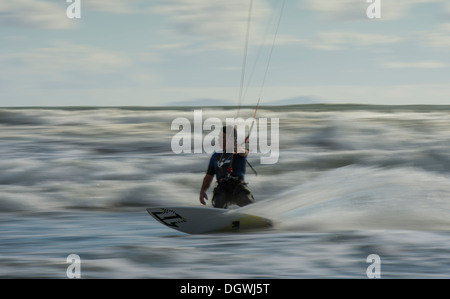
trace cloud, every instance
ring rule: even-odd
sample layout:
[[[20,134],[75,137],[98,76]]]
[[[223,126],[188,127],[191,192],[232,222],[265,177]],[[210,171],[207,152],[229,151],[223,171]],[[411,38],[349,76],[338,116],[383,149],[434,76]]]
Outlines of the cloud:
[[[448,68],[449,64],[438,61],[418,61],[414,62],[388,62],[383,64],[384,67],[394,69],[403,69],[407,68],[424,69],[431,69]]]
[[[119,84],[129,77],[126,71],[133,64],[127,55],[91,46],[75,44],[63,42],[57,42],[48,47],[26,49],[22,51],[13,53],[5,52],[0,57],[0,64],[2,71],[0,74],[0,82],[7,85],[7,89],[11,94],[18,93],[23,93],[24,89],[44,91],[65,88],[79,88],[81,89],[98,87],[102,86],[107,87],[115,84]],[[134,77],[137,74],[132,73]],[[6,89],[2,90],[6,93]]]
[[[58,4],[52,3],[46,1],[38,0],[28,1],[30,0],[17,0],[11,1],[0,1],[0,24],[3,26],[14,26],[30,28],[55,29],[65,29],[72,28],[75,23],[67,17],[66,12],[67,7],[65,1]]]
[[[338,0],[340,1],[332,0],[306,0],[306,8],[313,11],[319,12],[323,17],[334,20],[358,20],[367,19],[367,15],[366,13],[367,9],[371,4],[364,0]],[[446,1],[442,0],[381,0],[381,13],[382,19],[389,20],[399,19],[407,15],[411,8],[418,4],[435,3],[439,3],[446,4]]]
[[[35,70],[41,73],[45,73],[49,74],[70,71],[81,71],[97,73],[101,73],[110,72],[121,68],[129,64],[128,58],[123,55],[91,46],[61,42],[58,42],[49,47],[31,49],[21,52],[1,55],[0,62],[5,65],[15,66],[16,69],[21,69],[30,71]]]
[[[427,45],[435,48],[448,49],[450,48],[450,24],[448,23],[446,24],[440,25],[435,31],[431,32],[422,32],[420,37],[425,43]]]
[[[368,46],[386,44],[392,44],[400,42],[404,40],[403,38],[394,36],[386,35],[372,34],[368,34],[353,32],[323,32],[317,34],[317,37],[309,39],[305,39],[301,41],[303,45],[317,49],[330,51],[335,50],[342,50],[354,46]]]
[[[307,9],[318,12],[323,16],[334,20],[341,19],[358,19],[367,18],[366,13],[367,5],[365,1],[359,0],[319,0],[321,1],[313,0],[307,0],[305,5]]]
[[[136,53],[132,55],[117,51],[86,45],[60,41],[51,43],[45,47],[30,48],[15,52],[4,51],[0,53],[0,83],[2,94],[0,101],[0,106],[12,106],[31,101],[35,105],[57,105],[64,104],[71,105],[101,103],[105,103],[113,99],[121,100],[127,104],[138,98],[144,98],[150,94],[153,88],[160,85],[161,78],[158,74],[148,67],[148,63],[152,63],[159,58],[150,52]]]
[[[230,0],[226,1],[220,0],[168,0],[166,4],[154,7],[152,11],[157,14],[166,15],[169,19],[171,23],[171,34],[176,35],[181,38],[188,38],[192,44],[197,43],[202,43],[210,48],[221,49],[236,51],[242,51],[244,43],[247,25],[248,15],[249,1],[235,0]],[[265,26],[272,11],[269,5],[264,1],[254,1],[252,9],[252,15],[250,29],[250,34],[253,41],[262,36],[265,30]]]
[[[76,20],[68,19],[66,11],[70,4],[65,0],[55,1],[56,3],[43,0],[4,0],[0,2],[0,24],[5,26],[46,29],[67,29],[74,28],[77,24]],[[145,0],[89,0],[81,2],[82,19],[86,11],[97,11],[118,14],[140,14],[144,13],[151,14],[151,4]]]
[[[126,14],[149,13],[151,12],[149,1],[143,0],[113,0],[115,1],[107,0],[89,0],[83,2],[82,5],[89,10],[107,12],[117,14]]]

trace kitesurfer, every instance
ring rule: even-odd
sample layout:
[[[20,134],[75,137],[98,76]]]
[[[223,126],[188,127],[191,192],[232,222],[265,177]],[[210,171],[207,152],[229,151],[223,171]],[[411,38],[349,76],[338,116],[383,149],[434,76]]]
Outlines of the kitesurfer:
[[[200,202],[205,205],[208,198],[206,192],[209,188],[215,176],[217,181],[217,184],[213,192],[212,205],[216,208],[226,208],[232,204],[243,206],[250,204],[254,202],[254,198],[252,194],[244,180],[247,158],[248,154],[248,150],[237,144],[237,135],[236,128],[232,126],[224,126],[220,134],[218,140],[223,152],[214,152],[210,159],[208,167],[201,188],[199,198]]]

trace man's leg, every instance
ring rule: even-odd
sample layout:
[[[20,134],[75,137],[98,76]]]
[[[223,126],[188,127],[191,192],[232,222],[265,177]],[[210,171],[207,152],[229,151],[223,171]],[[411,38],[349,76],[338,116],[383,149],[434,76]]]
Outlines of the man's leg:
[[[241,207],[249,204],[254,203],[254,198],[250,190],[245,183],[241,183],[236,186],[236,188],[234,194],[235,195],[233,201],[233,203]]]
[[[218,186],[214,189],[213,194],[212,203],[213,207],[217,208],[221,208],[226,209],[228,205],[228,197],[225,191],[221,186]]]

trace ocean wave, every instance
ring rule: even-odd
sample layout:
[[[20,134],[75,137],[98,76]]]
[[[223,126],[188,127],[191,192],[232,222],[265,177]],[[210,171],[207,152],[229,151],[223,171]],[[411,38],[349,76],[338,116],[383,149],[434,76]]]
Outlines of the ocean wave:
[[[20,111],[11,110],[5,109],[0,109],[0,124],[7,125],[40,125],[45,123],[45,121],[41,118],[33,113],[28,113]]]
[[[443,219],[442,211],[446,209],[448,177],[450,173],[450,113],[438,107],[434,110],[402,110],[350,108],[331,109],[321,106],[314,109],[299,107],[286,110],[281,107],[261,107],[258,117],[279,118],[280,154],[276,164],[260,164],[261,153],[251,154],[248,158],[258,173],[256,177],[248,168],[246,179],[259,204],[254,207],[271,207],[284,220],[293,227],[340,227],[334,222],[325,219],[338,219],[342,228],[362,226],[369,222],[390,223],[372,215],[376,211],[387,216],[393,211],[400,215],[392,226],[404,227],[400,223],[410,223],[418,214],[429,220],[434,210]],[[199,205],[198,193],[209,159],[209,153],[174,154],[171,149],[171,141],[176,132],[171,129],[171,123],[178,116],[193,120],[195,108],[185,109],[149,109],[94,108],[86,109],[0,109],[0,138],[2,142],[0,168],[0,212],[47,211],[70,209],[139,209],[152,205]],[[218,108],[202,109],[203,120],[214,116],[225,122],[226,118],[235,116],[235,111]],[[241,109],[240,116],[250,117],[254,111],[250,109]],[[437,222],[424,227],[440,227]],[[409,203],[420,208],[411,210]],[[447,222],[439,220],[445,229]],[[390,204],[398,205],[397,211]],[[400,211],[408,211],[405,217]],[[290,209],[279,210],[280,206]],[[279,198],[280,193],[287,198]]]
[[[413,168],[394,168],[390,169],[382,168],[354,166],[348,166],[324,172],[297,186],[291,187],[274,197],[252,206],[244,207],[244,211],[275,219],[279,224],[278,229],[284,230],[309,231],[378,230],[382,229],[399,230],[407,229],[414,230],[437,230],[450,231],[450,220],[447,215],[450,208],[450,177],[436,174]]]

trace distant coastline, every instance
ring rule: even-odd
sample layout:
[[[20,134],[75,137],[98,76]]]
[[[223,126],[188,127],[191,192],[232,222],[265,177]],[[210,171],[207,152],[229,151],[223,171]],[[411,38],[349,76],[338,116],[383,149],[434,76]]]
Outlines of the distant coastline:
[[[396,111],[432,112],[441,111],[450,111],[450,105],[430,105],[426,104],[416,105],[385,105],[363,104],[334,104],[325,103],[321,104],[305,104],[283,105],[261,105],[260,110],[285,111],[349,111],[360,110],[385,112]],[[189,111],[191,110],[204,109],[233,110],[240,108],[235,105],[223,106],[198,106],[192,105],[190,106],[36,106],[0,107],[0,110],[4,109],[25,110],[33,109],[48,110],[62,110],[73,111],[86,110],[109,109],[115,109],[135,111],[173,110],[174,111],[185,110]],[[240,109],[254,109],[254,106],[250,105],[241,106]]]

